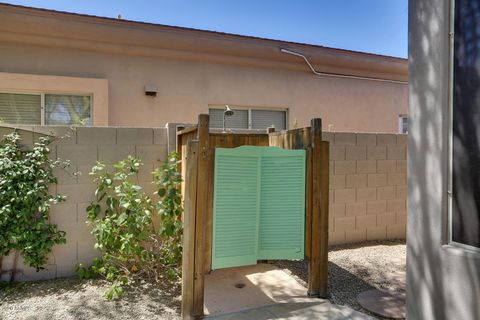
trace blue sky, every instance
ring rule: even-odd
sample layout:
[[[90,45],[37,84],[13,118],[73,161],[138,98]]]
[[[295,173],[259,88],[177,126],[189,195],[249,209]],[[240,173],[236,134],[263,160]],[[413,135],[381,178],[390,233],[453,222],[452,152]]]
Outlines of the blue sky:
[[[400,57],[407,57],[407,14],[408,0],[235,0],[168,0],[33,0],[28,1],[18,0],[10,1],[0,0],[8,3],[109,17],[115,17],[120,13],[124,19],[187,27],[305,43]]]

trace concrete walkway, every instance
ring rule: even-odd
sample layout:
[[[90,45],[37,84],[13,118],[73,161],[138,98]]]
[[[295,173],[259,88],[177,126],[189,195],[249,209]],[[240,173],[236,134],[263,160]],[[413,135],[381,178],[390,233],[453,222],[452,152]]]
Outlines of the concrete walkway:
[[[346,319],[353,320],[369,320],[374,318],[349,308],[335,305],[326,300],[316,299],[316,302],[300,302],[282,303],[251,309],[225,314],[208,316],[204,319],[215,320],[263,320],[278,319],[301,320],[309,320],[313,319],[324,320],[342,320]]]
[[[337,319],[356,319],[360,320],[373,318],[347,307],[335,305],[327,300],[307,297],[307,289],[298,282],[290,275],[272,264],[259,264],[251,266],[215,270],[205,278],[205,319],[234,320],[297,319],[295,320],[318,319],[332,320]]]

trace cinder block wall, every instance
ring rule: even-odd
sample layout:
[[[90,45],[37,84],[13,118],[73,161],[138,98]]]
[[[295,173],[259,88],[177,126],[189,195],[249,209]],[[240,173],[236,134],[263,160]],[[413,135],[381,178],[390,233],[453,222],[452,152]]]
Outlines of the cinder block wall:
[[[129,155],[136,155],[145,164],[139,175],[140,184],[149,192],[153,191],[152,177],[151,172],[165,159],[169,145],[171,150],[175,150],[174,128],[128,128],[100,127],[78,128],[74,131],[66,127],[37,127],[21,127],[20,133],[25,145],[30,146],[42,135],[47,134],[62,136],[69,134],[69,138],[59,139],[51,146],[51,157],[71,160],[72,165],[68,172],[58,169],[54,172],[58,178],[58,183],[52,190],[67,196],[67,202],[52,206],[51,221],[67,233],[67,244],[55,246],[45,270],[38,273],[34,270],[24,266],[20,258],[17,280],[35,280],[69,276],[74,274],[73,267],[78,262],[90,263],[98,254],[93,247],[94,240],[86,223],[86,208],[94,198],[95,185],[88,174],[97,160],[111,165]],[[323,140],[330,141],[330,245],[378,239],[405,238],[406,214],[406,135],[361,133],[323,133]],[[13,265],[13,255],[3,258],[3,270],[8,270]],[[13,129],[0,127],[0,138]],[[77,171],[82,173],[76,177],[70,174]],[[8,275],[4,275],[3,279],[8,280]]]
[[[369,240],[392,239],[404,239],[406,228],[406,141],[407,135],[403,134],[344,133],[328,133],[323,133],[323,140],[330,141],[330,202],[329,241],[331,245],[349,243]]]
[[[17,276],[17,280],[31,280],[70,276],[74,274],[74,265],[78,262],[90,263],[97,253],[93,246],[94,240],[86,223],[86,208],[94,198],[95,185],[88,173],[97,160],[109,165],[113,164],[129,155],[138,156],[144,164],[139,176],[140,183],[146,191],[153,192],[154,188],[152,183],[153,179],[151,172],[165,160],[167,153],[167,128],[128,128],[100,127],[78,128],[74,131],[64,127],[47,127],[22,127],[21,136],[25,145],[32,145],[40,135],[53,133],[58,136],[63,136],[68,133],[71,137],[58,140],[51,146],[51,156],[71,160],[72,165],[69,172],[59,169],[54,172],[58,178],[58,183],[52,190],[67,196],[66,202],[52,206],[51,213],[51,221],[56,224],[60,230],[66,231],[67,244],[55,246],[45,270],[38,273],[33,269],[24,266],[20,257],[18,266],[19,272]],[[13,264],[13,256],[11,255],[3,259],[3,270],[9,270]],[[8,128],[0,128],[0,137],[12,130]],[[70,175],[75,171],[82,172],[78,177]],[[5,280],[9,279],[9,275],[4,275]]]

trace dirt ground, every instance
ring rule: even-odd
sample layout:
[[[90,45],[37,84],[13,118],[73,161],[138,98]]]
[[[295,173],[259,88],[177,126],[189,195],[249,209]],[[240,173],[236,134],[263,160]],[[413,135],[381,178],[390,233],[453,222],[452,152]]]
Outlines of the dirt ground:
[[[129,319],[180,319],[180,284],[170,287],[163,287],[146,283],[137,282],[126,288],[124,297],[116,301],[107,301],[102,295],[108,285],[105,281],[97,280],[60,279],[19,284],[15,285],[11,293],[6,294],[5,290],[0,289],[0,320],[35,319],[61,320],[80,319],[114,319],[118,320]],[[356,296],[362,291],[377,288],[404,293],[405,255],[405,241],[382,241],[332,247],[329,253],[329,301],[339,305],[345,305],[357,310],[365,312],[356,301]],[[295,276],[300,283],[305,284],[307,277],[307,269],[304,261],[277,261],[276,265]]]
[[[60,279],[56,280],[17,284],[10,293],[6,295],[4,290],[0,292],[0,319],[5,320],[33,319],[66,320],[96,319],[101,320],[113,319],[117,320],[130,319],[140,320],[147,319],[180,319],[180,307],[181,301],[179,284],[169,288],[164,288],[144,282],[138,282],[128,286],[125,290],[125,295],[116,301],[107,301],[102,295],[108,285],[105,281],[97,280]]]

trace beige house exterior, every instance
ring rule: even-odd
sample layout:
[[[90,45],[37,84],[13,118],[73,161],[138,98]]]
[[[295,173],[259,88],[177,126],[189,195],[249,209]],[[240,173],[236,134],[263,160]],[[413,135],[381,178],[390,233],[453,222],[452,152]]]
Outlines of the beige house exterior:
[[[91,126],[125,126],[160,127],[169,122],[195,123],[198,113],[208,113],[210,108],[221,107],[227,104],[237,109],[254,110],[267,110],[284,111],[286,128],[307,126],[312,117],[321,117],[326,131],[399,133],[399,116],[407,114],[408,76],[407,60],[403,59],[295,43],[130,21],[59,12],[0,4],[0,93],[28,93],[45,94],[87,95],[91,97]],[[302,57],[285,53],[280,50],[285,49],[304,55],[317,71],[331,75],[315,75]],[[156,91],[156,96],[146,95],[145,89]]]

